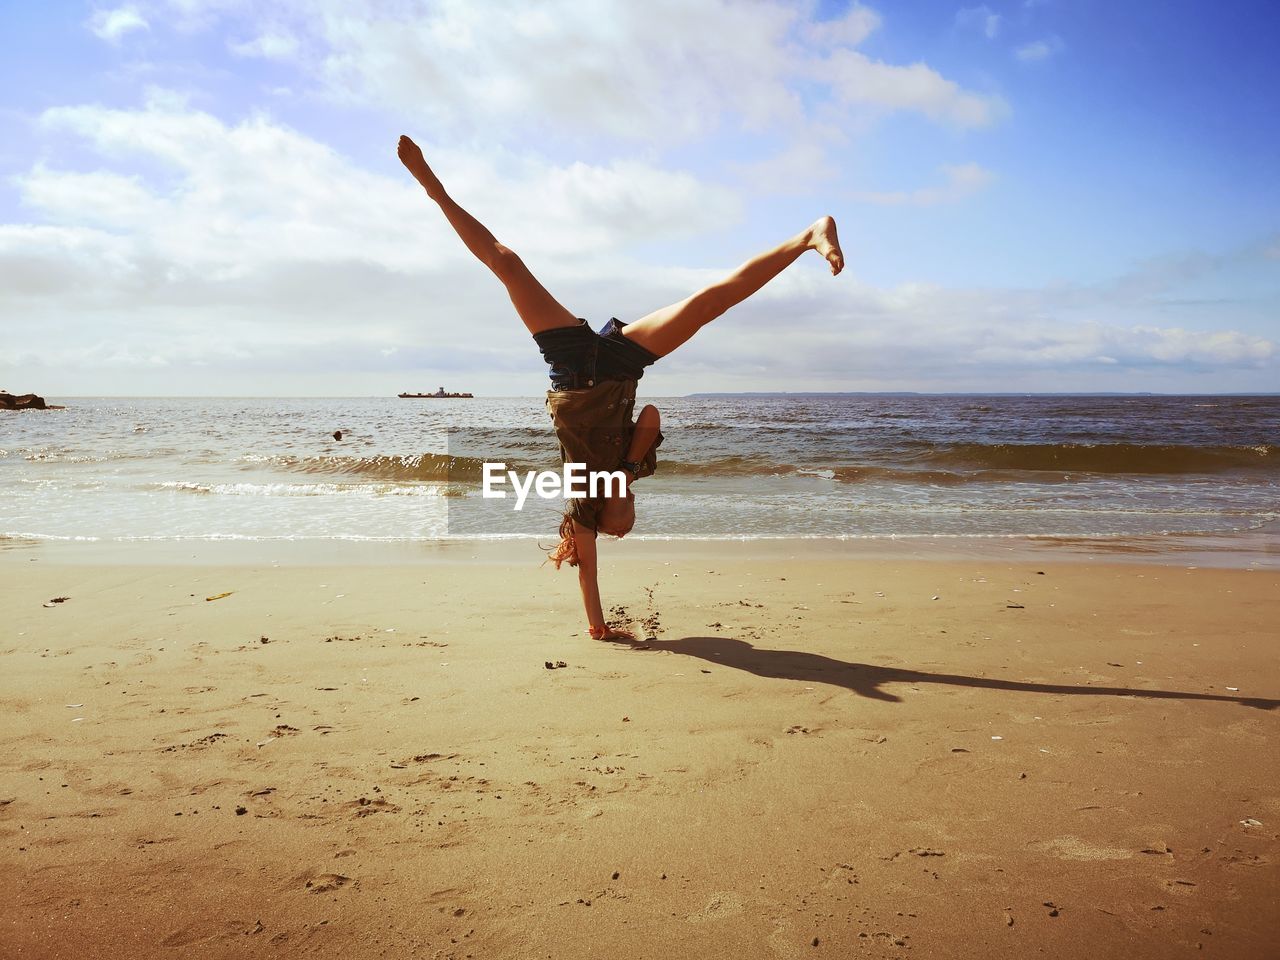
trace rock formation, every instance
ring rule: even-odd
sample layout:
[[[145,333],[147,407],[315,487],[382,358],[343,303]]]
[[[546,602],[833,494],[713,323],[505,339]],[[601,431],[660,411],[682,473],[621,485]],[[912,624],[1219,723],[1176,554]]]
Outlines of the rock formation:
[[[37,409],[42,410],[49,408],[44,399],[34,394],[12,395],[6,391],[0,390],[0,409],[19,410]]]

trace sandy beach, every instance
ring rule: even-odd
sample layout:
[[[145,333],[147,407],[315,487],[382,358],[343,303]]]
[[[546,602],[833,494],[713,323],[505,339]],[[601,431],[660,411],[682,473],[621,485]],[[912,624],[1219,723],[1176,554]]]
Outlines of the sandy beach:
[[[1110,957],[1273,958],[1280,938],[1280,653],[1276,646],[1280,572],[1185,565],[975,557],[758,556],[732,544],[683,553],[631,543],[604,553],[603,592],[637,627],[637,645],[595,643],[584,634],[573,574],[540,567],[529,545],[466,550],[445,562],[335,564],[203,563],[105,565],[13,549],[1,555],[0,854],[10,885],[0,908],[0,954],[7,958],[172,957]]]

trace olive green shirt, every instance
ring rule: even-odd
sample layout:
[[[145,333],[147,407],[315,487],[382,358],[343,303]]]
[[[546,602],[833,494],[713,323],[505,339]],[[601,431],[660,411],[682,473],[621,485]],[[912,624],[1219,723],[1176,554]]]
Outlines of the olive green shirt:
[[[635,427],[633,416],[637,384],[635,380],[607,380],[588,388],[547,392],[546,405],[558,438],[563,463],[584,463],[588,471],[615,471],[627,454]],[[565,511],[584,526],[596,529],[600,498],[569,498]],[[663,440],[660,434],[639,462],[638,478],[652,475],[656,470],[656,448]]]

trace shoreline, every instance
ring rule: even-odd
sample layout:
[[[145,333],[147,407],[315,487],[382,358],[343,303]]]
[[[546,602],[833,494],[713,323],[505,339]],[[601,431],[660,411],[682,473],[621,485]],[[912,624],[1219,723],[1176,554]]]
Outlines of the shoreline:
[[[1122,535],[1103,537],[1025,535],[885,536],[812,538],[778,537],[671,539],[633,535],[620,542],[607,541],[601,546],[604,559],[641,560],[663,557],[740,557],[745,549],[760,560],[777,561],[799,557],[822,559],[1006,560],[1031,562],[1122,563],[1265,570],[1280,569],[1280,528],[1278,523],[1257,530],[1156,536]],[[0,536],[0,562],[16,559],[68,564],[128,564],[327,566],[335,565],[390,566],[463,562],[540,563],[540,544],[551,545],[556,538],[547,536],[437,540],[250,539],[78,540]]]

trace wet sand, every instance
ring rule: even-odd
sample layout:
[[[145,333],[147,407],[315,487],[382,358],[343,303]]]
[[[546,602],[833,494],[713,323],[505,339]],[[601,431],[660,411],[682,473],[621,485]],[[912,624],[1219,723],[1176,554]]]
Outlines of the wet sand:
[[[0,867],[11,882],[0,906],[0,954],[7,957],[901,957],[1273,957],[1280,938],[1280,655],[1280,572],[1038,559],[801,556],[756,558],[742,545],[678,554],[607,547],[603,589],[639,630],[637,645],[593,643],[582,630],[573,574],[539,567],[528,546],[448,564],[113,566],[0,553]]]

